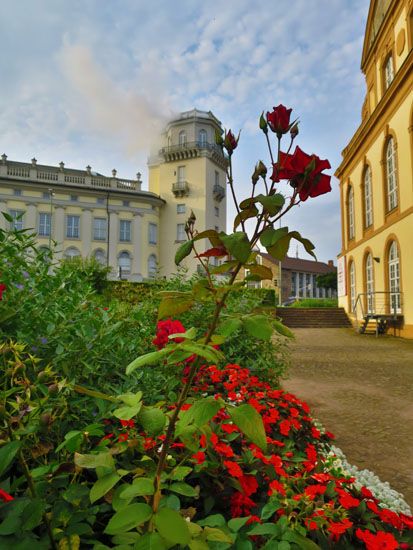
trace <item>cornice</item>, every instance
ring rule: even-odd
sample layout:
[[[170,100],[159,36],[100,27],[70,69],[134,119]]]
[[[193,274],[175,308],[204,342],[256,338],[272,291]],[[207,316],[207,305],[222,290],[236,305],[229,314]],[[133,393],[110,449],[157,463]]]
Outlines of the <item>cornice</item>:
[[[355,156],[365,153],[362,143],[366,140],[367,136],[373,132],[378,123],[385,114],[389,106],[396,103],[396,97],[401,102],[404,98],[402,87],[406,85],[410,79],[412,86],[407,86],[407,93],[413,88],[413,49],[411,49],[408,55],[400,68],[397,72],[393,81],[368,119],[362,122],[347,146],[342,150],[343,159],[336,171],[335,176],[341,180],[344,173]],[[380,132],[385,125],[380,125]]]

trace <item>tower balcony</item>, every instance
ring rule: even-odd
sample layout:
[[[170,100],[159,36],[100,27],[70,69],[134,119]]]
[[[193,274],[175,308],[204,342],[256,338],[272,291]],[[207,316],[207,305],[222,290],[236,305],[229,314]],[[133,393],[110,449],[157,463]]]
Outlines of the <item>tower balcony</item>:
[[[176,198],[177,197],[181,197],[188,196],[189,194],[189,185],[187,181],[177,181],[172,184],[172,191]]]
[[[202,157],[207,157],[214,161],[218,165],[225,170],[228,164],[228,157],[216,143],[197,141],[195,142],[187,142],[180,144],[170,145],[159,150],[159,155],[164,158],[164,161],[169,162],[180,161]]]
[[[213,196],[216,201],[221,202],[225,197],[225,188],[222,186],[218,184],[215,184],[213,188]]]

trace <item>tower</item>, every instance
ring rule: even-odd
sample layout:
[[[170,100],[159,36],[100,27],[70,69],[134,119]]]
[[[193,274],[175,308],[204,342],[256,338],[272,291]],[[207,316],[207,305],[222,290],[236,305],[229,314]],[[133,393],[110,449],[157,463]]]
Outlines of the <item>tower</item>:
[[[167,201],[160,212],[160,232],[159,267],[161,275],[168,276],[177,271],[173,258],[179,246],[187,238],[184,229],[186,221],[192,210],[196,217],[196,230],[201,231],[208,229],[226,231],[226,175],[227,159],[220,147],[215,144],[215,132],[223,133],[221,123],[212,113],[195,109],[182,113],[168,123],[161,137],[160,148],[151,155],[148,161],[149,175],[149,190]],[[183,263],[191,274],[196,271],[198,264],[191,254]],[[199,241],[197,245],[197,252],[203,252],[210,242]]]

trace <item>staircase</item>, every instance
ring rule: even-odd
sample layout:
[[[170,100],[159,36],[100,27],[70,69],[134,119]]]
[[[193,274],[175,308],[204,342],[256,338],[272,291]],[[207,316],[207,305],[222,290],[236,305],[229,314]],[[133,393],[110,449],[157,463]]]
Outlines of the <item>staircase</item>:
[[[384,334],[386,329],[386,324],[387,324],[385,319],[370,318],[367,316],[364,320],[359,329],[359,332],[363,334],[374,334],[376,335],[380,334]]]
[[[344,308],[289,308],[287,307],[281,308],[276,307],[276,316],[280,318],[285,325],[290,328],[333,328],[350,327],[352,326],[345,312]]]

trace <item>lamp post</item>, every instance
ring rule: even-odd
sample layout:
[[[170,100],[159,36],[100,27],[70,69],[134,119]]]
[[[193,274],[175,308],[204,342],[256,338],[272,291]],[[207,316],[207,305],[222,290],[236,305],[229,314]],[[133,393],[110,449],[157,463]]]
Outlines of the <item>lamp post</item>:
[[[53,204],[53,200],[54,192],[52,188],[49,188],[48,191],[49,191],[50,207],[50,219],[49,238],[49,251],[51,250],[52,230],[52,224]]]

